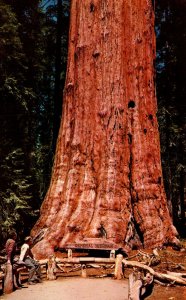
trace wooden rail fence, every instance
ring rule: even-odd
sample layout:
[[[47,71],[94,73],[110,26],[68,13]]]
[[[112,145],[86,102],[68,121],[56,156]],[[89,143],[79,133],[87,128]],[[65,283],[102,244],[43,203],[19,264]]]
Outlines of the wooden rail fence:
[[[47,259],[43,260],[39,260],[41,268],[42,279],[54,280],[58,277],[63,276],[73,276],[75,271],[76,276],[79,275],[84,278],[89,277],[88,269],[93,269],[97,271],[95,276],[100,277],[108,276],[106,275],[110,274],[116,279],[121,279],[123,275],[122,270],[122,262],[123,256],[120,254],[118,254],[115,259],[115,251],[111,251],[110,258],[90,257],[72,257],[72,251],[68,251],[68,257],[59,259],[54,256],[51,256]],[[7,294],[13,291],[12,269],[10,264],[0,262],[0,282],[3,293]],[[28,269],[25,267],[21,267],[18,269],[20,277],[20,280],[22,283],[28,281]],[[90,275],[91,276],[95,275]]]

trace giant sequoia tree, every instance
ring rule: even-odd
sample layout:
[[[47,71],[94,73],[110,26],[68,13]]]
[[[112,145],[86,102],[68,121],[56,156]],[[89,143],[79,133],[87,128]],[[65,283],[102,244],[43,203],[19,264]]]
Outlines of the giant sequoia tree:
[[[63,115],[58,140],[52,178],[48,192],[41,209],[41,215],[32,232],[33,236],[39,240],[33,250],[37,256],[52,254],[56,247],[79,246],[88,247],[94,242],[94,247],[122,247],[127,250],[135,246],[142,247],[152,247],[168,243],[177,242],[175,229],[170,218],[164,190],[161,167],[158,128],[156,116],[156,101],[153,63],[155,56],[154,14],[151,0],[135,0],[131,1],[123,0],[112,1],[94,0],[88,1],[72,0],[71,5],[71,16],[68,63],[66,82],[64,92]]]

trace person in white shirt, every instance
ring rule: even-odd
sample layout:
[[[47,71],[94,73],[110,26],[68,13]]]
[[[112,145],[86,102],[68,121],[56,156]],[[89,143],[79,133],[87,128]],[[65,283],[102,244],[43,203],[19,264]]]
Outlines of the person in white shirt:
[[[41,273],[40,264],[35,260],[34,259],[31,249],[32,242],[33,242],[31,237],[29,236],[25,238],[25,243],[22,245],[21,250],[20,257],[20,261],[23,261],[26,266],[29,270],[29,273],[28,284],[35,284],[36,280],[38,282],[42,282],[41,277]]]

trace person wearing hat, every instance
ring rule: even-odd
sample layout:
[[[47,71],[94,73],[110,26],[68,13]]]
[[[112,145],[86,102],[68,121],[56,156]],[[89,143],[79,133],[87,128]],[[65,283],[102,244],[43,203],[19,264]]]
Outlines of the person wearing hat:
[[[31,236],[27,236],[24,241],[26,242],[21,246],[20,261],[23,261],[29,270],[28,284],[34,284],[37,282],[42,282],[41,277],[41,270],[40,265],[34,258],[31,250],[31,246],[33,241]]]

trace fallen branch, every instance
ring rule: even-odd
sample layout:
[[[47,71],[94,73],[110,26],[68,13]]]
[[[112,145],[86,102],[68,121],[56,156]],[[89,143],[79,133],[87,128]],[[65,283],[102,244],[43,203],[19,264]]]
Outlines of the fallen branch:
[[[122,260],[122,261],[125,266],[133,267],[137,267],[143,269],[147,271],[155,277],[159,279],[160,280],[164,280],[173,282],[178,284],[185,285],[186,285],[186,280],[182,278],[178,277],[180,276],[170,275],[166,274],[157,272],[155,270],[148,266],[143,264],[136,261],[129,261],[125,259]]]
[[[64,273],[68,273],[80,270],[81,268],[81,264],[79,264],[68,270],[63,268],[62,267],[60,264],[57,264],[57,268],[58,268]],[[68,265],[68,267],[71,267],[71,265]],[[66,265],[65,267],[67,267]]]
[[[158,284],[162,286],[166,286],[166,287],[170,284],[163,283],[160,281],[156,279],[154,279],[154,281],[157,285]]]
[[[108,269],[116,267],[114,266],[116,265],[112,265],[108,264],[110,265],[102,264],[99,265],[95,264],[87,264],[87,268],[103,269]]]
[[[175,263],[171,261],[165,261],[167,262],[163,262],[161,263],[168,266],[166,267],[169,267],[173,269],[180,269],[184,271],[186,270],[186,268],[182,265],[184,264]]]
[[[61,268],[63,267],[59,264],[55,264],[57,265],[57,269],[58,268],[63,272],[65,273],[66,272],[64,268]]]
[[[138,253],[132,256],[128,257],[129,260],[138,256],[140,254]]]
[[[151,255],[141,250],[138,250],[138,254],[142,254],[140,255],[149,257]]]
[[[180,273],[168,271],[167,270],[167,274],[180,277],[186,277],[186,273]]]
[[[88,267],[90,267],[99,269],[101,266],[96,264],[88,264],[87,268]]]
[[[81,270],[81,265],[78,266],[73,268],[71,268],[71,269],[66,271],[66,273],[74,272],[80,270]]]

